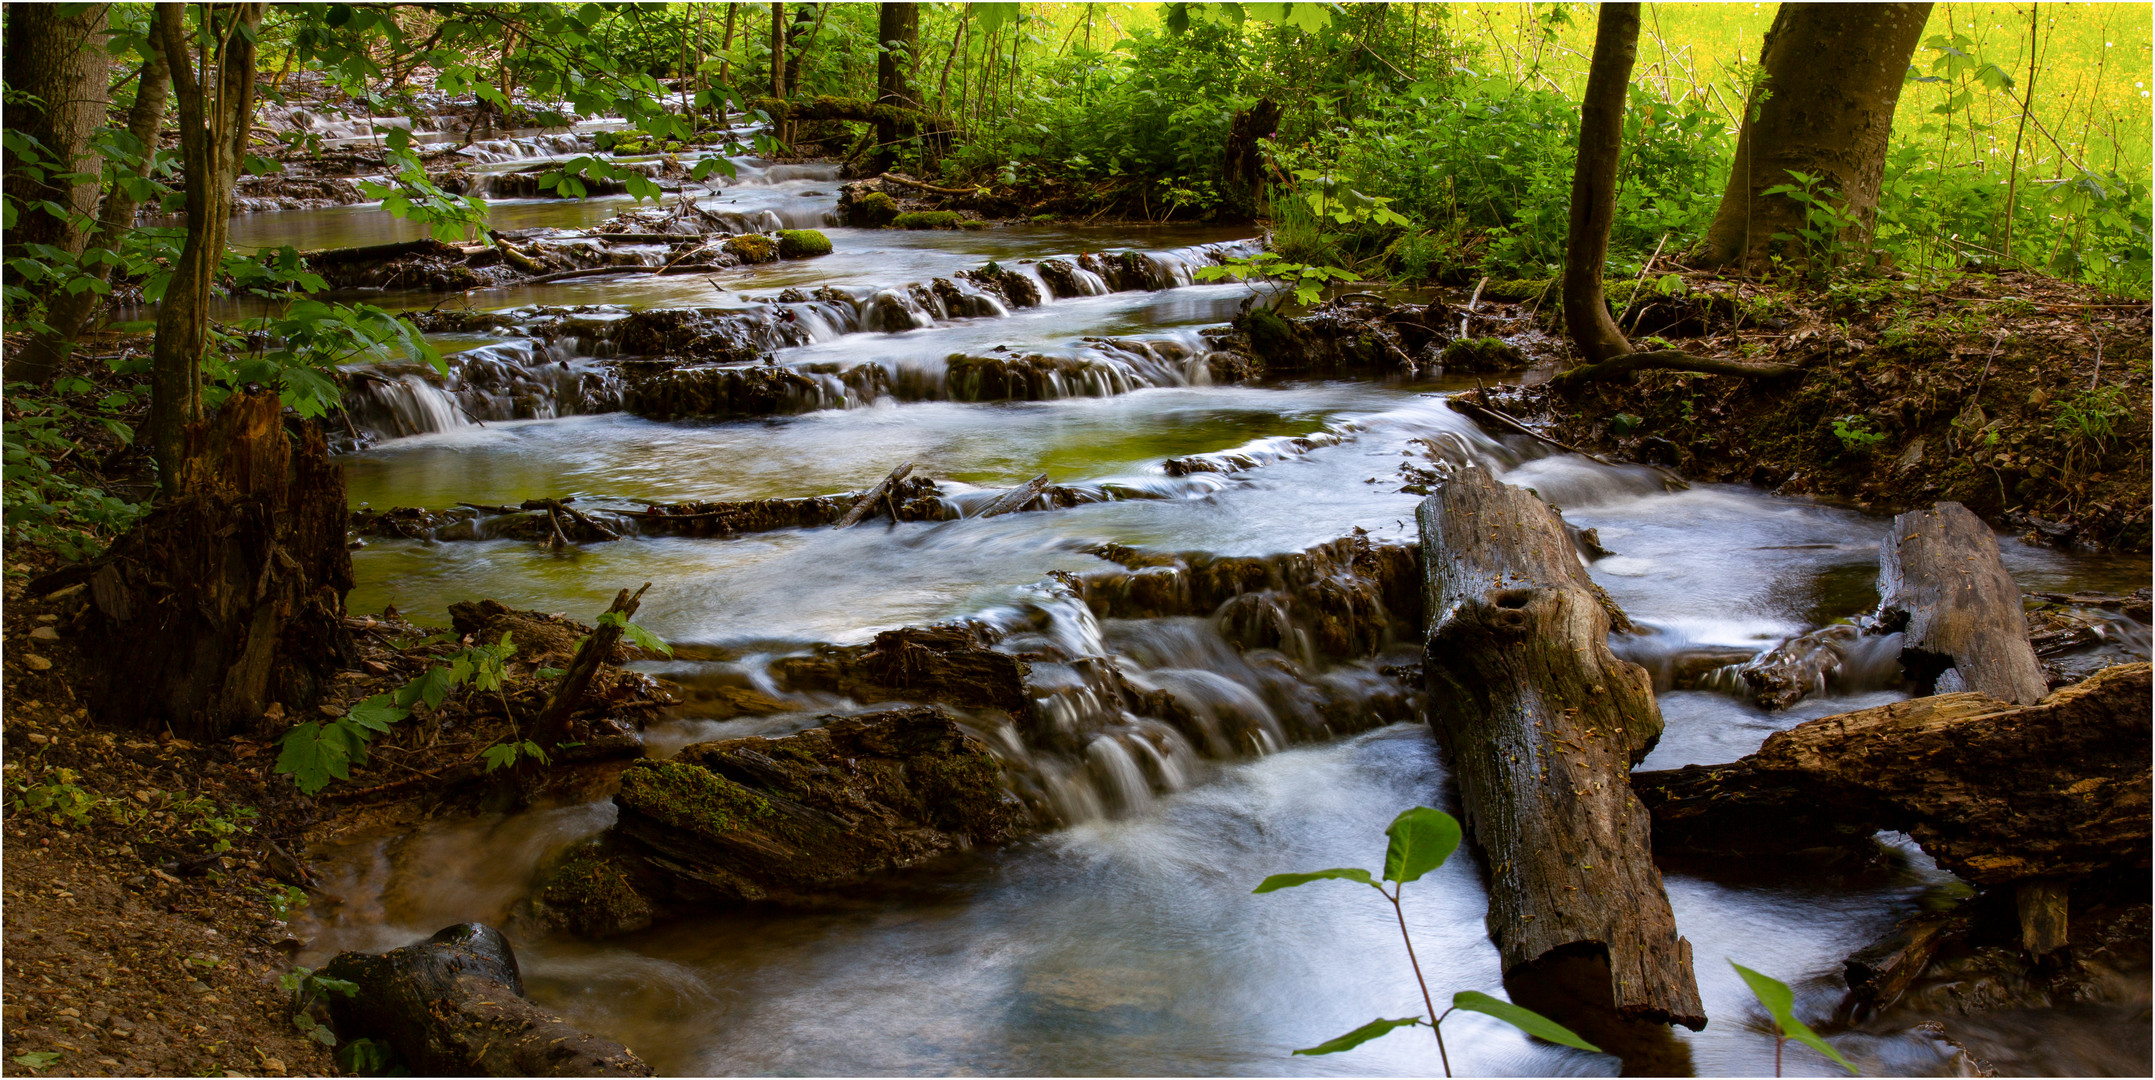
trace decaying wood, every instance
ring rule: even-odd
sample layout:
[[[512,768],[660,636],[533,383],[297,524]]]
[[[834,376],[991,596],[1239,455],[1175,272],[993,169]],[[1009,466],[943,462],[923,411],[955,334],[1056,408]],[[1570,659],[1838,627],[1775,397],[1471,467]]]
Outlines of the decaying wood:
[[[534,726],[532,739],[544,746],[552,746],[566,735],[570,719],[581,703],[599,669],[612,657],[622,635],[622,625],[602,617],[601,621],[580,645],[560,681],[559,687]],[[618,614],[624,622],[633,618],[642,596],[651,584],[647,582],[633,594],[622,588],[605,614]]]
[[[1015,488],[993,500],[975,516],[979,518],[987,518],[1022,510],[1041,494],[1048,485],[1048,475],[1043,473],[1028,481],[1025,485]]]
[[[1880,551],[1881,622],[1888,628],[1904,627],[1902,665],[1923,691],[1967,689],[2020,705],[2034,705],[2048,693],[2047,681],[2028,638],[2020,590],[2004,567],[1994,535],[1975,515],[1957,502],[1945,502],[1899,515]]]
[[[566,504],[572,500],[542,498],[523,501],[520,508],[526,511],[544,511],[550,514],[568,517],[596,533],[604,540],[616,541],[622,538],[618,532]]]
[[[387,1043],[413,1075],[462,1076],[651,1076],[654,1071],[623,1044],[579,1030],[526,1000],[520,970],[509,942],[495,928],[468,922],[442,930],[425,942],[381,954],[341,953],[323,969],[322,975],[358,984],[354,995],[328,994],[335,1029],[344,1041],[367,1036]]]
[[[83,682],[99,713],[196,738],[221,738],[255,726],[273,701],[292,713],[311,711],[331,678],[350,663],[351,639],[341,620],[353,573],[345,543],[346,499],[341,467],[331,458],[319,427],[288,429],[274,391],[234,395],[213,418],[186,429],[187,453],[176,496],[161,503],[105,555],[83,566],[95,614],[84,633],[84,654],[97,669]]]
[[[896,467],[880,482],[863,495],[844,516],[834,524],[833,529],[843,529],[852,527],[873,512],[879,500],[888,501],[891,490],[904,480],[914,467],[914,463],[906,462]],[[891,510],[893,521],[897,521],[897,512],[894,506]]]
[[[970,188],[952,188],[933,185],[896,173],[886,172],[879,175],[878,179],[938,194],[957,196],[969,196],[978,194],[978,189]]]
[[[1653,813],[1653,839],[1657,852],[1723,857],[1837,848],[1867,850],[1877,830],[1898,830],[1915,838],[1940,866],[1979,886],[2076,877],[2108,870],[2145,874],[2149,864],[2150,754],[2150,664],[2114,666],[2033,706],[2018,706],[1976,692],[1936,695],[1814,720],[1769,737],[1759,751],[1735,763],[1632,774],[1632,785]]]
[[[1624,1017],[1702,1027],[1705,1021],[1686,940],[1679,936],[1659,872],[1649,856],[1649,816],[1626,782],[1629,771],[1658,738],[1662,724],[1647,671],[1617,658],[1607,647],[1610,617],[1592,588],[1557,513],[1534,496],[1473,467],[1461,469],[1418,509],[1429,629],[1426,650],[1432,712],[1451,754],[1469,825],[1491,868],[1489,926],[1502,958],[1508,986],[1534,983],[1539,968],[1568,967],[1581,955],[1600,963],[1608,1005]]]
[[[385,261],[413,255],[434,255],[462,258],[463,252],[459,248],[433,238],[424,238],[415,240],[309,252],[303,254],[310,266],[315,268]]]

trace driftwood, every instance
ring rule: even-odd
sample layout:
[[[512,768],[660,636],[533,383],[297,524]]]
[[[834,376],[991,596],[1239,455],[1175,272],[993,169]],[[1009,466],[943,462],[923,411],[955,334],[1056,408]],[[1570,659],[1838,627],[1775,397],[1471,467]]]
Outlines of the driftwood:
[[[1472,467],[1462,469],[1418,509],[1427,610],[1431,619],[1426,649],[1431,709],[1450,752],[1469,826],[1491,869],[1489,926],[1503,962],[1508,990],[1546,1001],[1536,984],[1562,981],[1626,1019],[1680,1023],[1697,1030],[1705,1023],[1687,941],[1679,936],[1659,872],[1650,858],[1647,811],[1631,793],[1627,773],[1659,737],[1662,724],[1647,671],[1613,656],[1606,643],[1611,620],[1579,562],[1558,514],[1536,497]]]
[[[561,679],[557,690],[533,727],[533,740],[544,746],[551,746],[566,736],[570,718],[581,703],[599,669],[611,659],[622,635],[621,623],[633,618],[643,594],[651,586],[648,581],[632,595],[627,589],[620,589],[605,615],[620,615],[620,622],[608,620],[603,616],[589,637],[581,643]]]
[[[464,254],[462,249],[435,239],[424,238],[414,240],[356,247],[307,252],[303,255],[310,267],[316,268],[383,261],[414,255],[436,255],[461,259]]]
[[[896,467],[880,482],[863,495],[841,519],[833,525],[833,529],[847,529],[858,523],[874,511],[876,503],[880,500],[891,504],[890,493],[893,488],[904,480],[914,467],[914,463],[906,462]],[[890,509],[893,522],[898,521],[898,511],[892,503]]]
[[[1945,502],[1928,509],[1899,514],[1880,552],[1881,623],[1888,628],[1904,628],[1902,664],[1923,692],[1968,689],[2023,706],[2040,702],[2048,691],[2047,682],[2028,637],[2020,591],[2004,567],[1994,535],[1978,518],[1959,503]]]
[[[2116,868],[2144,874],[2149,864],[2150,664],[2114,666],[2033,706],[2018,706],[1976,692],[1936,695],[1814,720],[1769,737],[1758,752],[1729,764],[1633,774],[1632,785],[1653,813],[1653,839],[1657,852],[1723,857],[1838,848],[1866,849],[1879,829],[1907,832],[1944,868],[1980,886],[2079,876]]]
[[[878,179],[938,194],[957,196],[969,196],[978,194],[980,189],[974,188],[952,188],[933,185],[896,173],[886,172],[879,175]]]
[[[444,929],[425,942],[381,954],[342,953],[323,968],[322,975],[358,984],[356,995],[328,995],[335,1029],[345,1041],[365,1036],[388,1043],[414,1076],[651,1076],[654,1070],[621,1043],[578,1030],[523,998],[524,986],[511,945],[498,931],[483,924],[467,923]]]
[[[1048,475],[1043,473],[1030,480],[1024,485],[1009,491],[992,501],[975,516],[979,518],[992,517],[1021,510],[1041,494],[1048,484]]]

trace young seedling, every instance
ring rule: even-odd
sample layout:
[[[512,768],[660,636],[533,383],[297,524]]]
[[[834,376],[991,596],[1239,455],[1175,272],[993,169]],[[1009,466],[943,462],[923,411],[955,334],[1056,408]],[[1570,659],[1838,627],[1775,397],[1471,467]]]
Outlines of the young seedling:
[[[1348,1050],[1402,1027],[1431,1026],[1447,1078],[1452,1075],[1440,1025],[1454,1011],[1478,1012],[1499,1019],[1544,1040],[1593,1052],[1601,1052],[1567,1028],[1531,1010],[1475,991],[1456,992],[1449,1008],[1439,1015],[1419,965],[1400,905],[1404,886],[1439,868],[1457,848],[1463,835],[1459,823],[1450,815],[1428,807],[1415,807],[1400,814],[1386,830],[1389,839],[1382,879],[1394,885],[1388,892],[1366,869],[1342,868],[1267,877],[1253,892],[1263,894],[1320,880],[1349,880],[1373,887],[1393,906],[1412,967],[1428,1011],[1427,1016],[1376,1020],[1317,1046],[1293,1051],[1298,1055],[1322,1055]]]
[[[1859,1072],[1845,1057],[1793,1015],[1793,991],[1786,984],[1731,961],[1731,965],[1774,1019],[1776,1026],[1775,1077],[1781,1076],[1783,1046],[1788,1039],[1792,1038],[1820,1052],[1845,1068],[1853,1076]]]

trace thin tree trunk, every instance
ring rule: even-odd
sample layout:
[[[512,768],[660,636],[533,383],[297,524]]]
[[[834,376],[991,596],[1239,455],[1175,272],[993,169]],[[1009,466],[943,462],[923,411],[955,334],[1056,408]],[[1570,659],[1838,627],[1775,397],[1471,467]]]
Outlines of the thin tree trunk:
[[[738,4],[728,3],[726,7],[726,15],[721,46],[721,54],[729,54],[735,34]],[[730,58],[722,59],[719,77],[719,82],[729,96],[733,90],[730,68]],[[719,122],[722,127],[728,125],[728,106],[722,101],[719,106]]]
[[[2039,4],[2031,2],[2029,46],[2030,57],[2028,82],[2023,90],[2023,106],[2015,139],[2005,212],[2005,221],[2001,249],[2007,258],[2014,258],[2012,240],[2017,193],[2017,182],[2022,143],[2035,98],[2035,90],[2038,71],[2038,18]]]
[[[808,45],[812,43],[821,24],[823,16],[828,10],[828,5],[811,5],[802,4],[796,6],[794,19],[786,34],[787,53],[785,82],[789,90],[797,91],[800,85],[800,73]]]
[[[41,384],[50,379],[101,306],[103,295],[87,288],[79,293],[61,293],[52,300],[45,321],[53,331],[34,338],[9,368],[7,379]],[[153,43],[148,48],[128,122],[129,133],[139,144],[142,157],[131,173],[136,179],[148,175],[158,147],[158,131],[170,94],[170,66],[162,49]],[[99,230],[87,248],[118,252],[134,223],[139,203],[125,183],[127,176],[117,174],[100,211]],[[100,281],[110,279],[112,265],[102,262],[86,270]]]
[[[769,34],[771,97],[782,100],[786,97],[785,64],[784,3],[772,3]]]
[[[165,493],[176,494],[182,481],[187,426],[202,419],[200,366],[206,350],[211,292],[224,252],[233,192],[251,130],[254,110],[256,33],[266,5],[258,2],[231,5],[225,27],[203,26],[203,37],[221,42],[214,53],[204,48],[202,72],[195,68],[181,3],[158,4],[155,31],[167,58],[179,104],[179,125],[185,171],[186,240],[159,310],[152,360],[150,442]],[[206,83],[214,64],[214,86]]]
[[[1573,182],[1563,288],[1566,322],[1572,339],[1584,362],[1592,365],[1633,351],[1608,312],[1602,288],[1602,276],[1615,210],[1615,186],[1622,149],[1623,115],[1639,30],[1638,3],[1603,3],[1600,8],[1596,40],[1583,101]]]
[[[1842,212],[1857,222],[1838,239],[1865,249],[1874,228],[1886,146],[1906,70],[1933,5],[1929,3],[1786,3],[1781,6],[1760,50],[1765,76],[1751,96],[1725,192],[1707,236],[1690,258],[1694,266],[1744,266],[1787,247],[1776,235],[1792,236],[1808,226],[1806,205],[1782,195],[1764,195],[1768,189],[1792,182],[1791,169],[1819,177],[1819,188],[1832,190]]]

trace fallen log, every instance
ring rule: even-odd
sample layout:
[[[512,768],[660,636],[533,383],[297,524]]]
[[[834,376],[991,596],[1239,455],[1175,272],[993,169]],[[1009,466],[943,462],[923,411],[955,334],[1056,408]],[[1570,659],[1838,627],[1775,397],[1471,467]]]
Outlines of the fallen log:
[[[1048,475],[1043,473],[1028,481],[1025,485],[1015,488],[993,500],[975,516],[979,518],[988,518],[1021,510],[1039,496],[1048,484]]]
[[[2150,751],[2150,664],[2115,666],[2026,707],[1977,693],[1940,694],[1813,720],[1769,737],[1759,751],[1734,763],[1632,774],[1632,785],[1652,814],[1656,852],[1722,858],[1841,848],[1867,849],[1877,830],[1898,830],[1915,838],[1940,866],[1979,886],[2079,877],[2111,869],[2144,875],[2149,865]]]
[[[465,923],[444,929],[425,942],[379,954],[341,953],[320,974],[357,984],[356,994],[328,994],[334,1028],[345,1042],[366,1036],[389,1044],[413,1076],[652,1076],[652,1068],[621,1043],[578,1030],[523,998],[524,987],[512,947],[499,931],[483,924]]]
[[[1700,1028],[1706,1023],[1686,940],[1679,936],[1662,880],[1650,856],[1647,810],[1632,793],[1626,776],[1659,737],[1662,723],[1648,673],[1609,651],[1610,616],[1580,564],[1558,514],[1538,498],[1473,467],[1461,469],[1418,509],[1429,627],[1425,660],[1433,715],[1450,753],[1470,828],[1491,870],[1489,928],[1503,960],[1507,988],[1542,1000],[1535,983],[1566,982],[1624,1018]]]
[[[302,253],[310,267],[318,269],[325,267],[382,261],[413,255],[434,255],[461,258],[465,255],[461,248],[431,238],[346,248],[321,250]]]
[[[886,172],[879,175],[878,179],[938,194],[957,196],[970,196],[979,194],[982,188],[952,188],[933,185],[896,173]]]
[[[878,500],[889,501],[889,492],[909,474],[915,465],[911,462],[906,462],[896,467],[880,482],[863,495],[841,519],[833,525],[833,529],[845,529],[851,527],[872,513]],[[898,512],[893,504],[891,512],[893,522],[898,521]]]
[[[1898,515],[1880,553],[1881,626],[1905,631],[1901,656],[1903,667],[1923,692],[1971,690],[2023,706],[2043,701],[2049,686],[2029,640],[2020,591],[2004,567],[1994,535],[1975,515],[1956,501]]]

